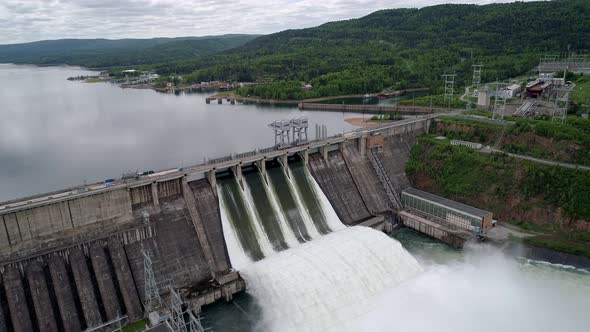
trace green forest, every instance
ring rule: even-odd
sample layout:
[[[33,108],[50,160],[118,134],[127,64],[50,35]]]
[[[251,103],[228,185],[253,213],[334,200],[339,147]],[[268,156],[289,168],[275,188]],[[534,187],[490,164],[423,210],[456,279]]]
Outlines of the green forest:
[[[457,73],[456,92],[471,82],[473,64],[483,64],[483,82],[507,79],[526,74],[535,67],[543,54],[586,53],[590,52],[590,0],[555,0],[547,1],[481,5],[461,5],[447,4],[414,9],[388,9],[378,11],[361,18],[328,23],[312,28],[288,30],[264,36],[240,35],[202,37],[108,40],[62,40],[13,45],[0,45],[0,62],[48,64],[64,63],[95,67],[141,66],[141,69],[150,69],[165,77],[182,75],[186,83],[217,80],[266,83],[265,87],[257,86],[244,88],[238,91],[239,95],[275,99],[299,99],[323,96],[375,93],[384,89],[429,88],[432,95],[438,95],[443,93],[442,73]],[[313,88],[304,90],[303,83],[310,83]]]
[[[415,87],[429,87],[433,95],[442,93],[442,73],[457,72],[457,84],[458,88],[470,82],[473,64],[483,64],[483,81],[505,79],[525,74],[535,66],[544,52],[564,53],[568,50],[582,53],[590,49],[590,0],[563,0],[560,1],[478,5],[443,5],[414,9],[381,10],[359,19],[328,23],[314,28],[286,31],[260,37],[242,46],[213,56],[203,57],[155,67],[160,74],[181,73],[190,82],[213,80],[252,81],[273,83],[264,88],[254,87],[240,90],[239,94],[277,99],[368,93],[378,92],[387,87],[399,89]],[[313,84],[312,90],[303,91],[295,82]]]

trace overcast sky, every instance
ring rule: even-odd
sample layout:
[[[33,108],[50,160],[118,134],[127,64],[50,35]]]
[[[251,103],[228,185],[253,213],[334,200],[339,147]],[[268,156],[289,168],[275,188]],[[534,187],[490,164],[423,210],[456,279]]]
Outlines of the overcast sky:
[[[420,7],[443,3],[470,3],[485,4],[495,2],[512,2],[503,0],[296,0],[101,0],[0,0],[0,44],[16,43],[50,39],[73,38],[141,38],[214,35],[232,33],[266,34],[292,28],[312,27],[326,22],[360,17],[380,9],[407,7]]]

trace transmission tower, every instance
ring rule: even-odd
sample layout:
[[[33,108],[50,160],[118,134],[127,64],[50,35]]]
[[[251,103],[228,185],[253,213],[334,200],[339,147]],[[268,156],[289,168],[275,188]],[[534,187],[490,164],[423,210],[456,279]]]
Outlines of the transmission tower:
[[[571,87],[559,87],[553,89],[555,94],[554,104],[554,108],[552,116],[552,121],[558,121],[562,123],[565,123],[567,116],[568,108],[569,110],[570,95],[573,90]]]
[[[190,308],[185,303],[177,292],[170,286],[170,318],[171,326],[174,332],[204,332],[205,330],[200,322],[200,318],[195,316]]]
[[[472,65],[473,69],[473,72],[472,85],[474,93],[473,94],[474,97],[477,97],[479,93],[479,87],[481,83],[481,73],[483,65],[479,64],[477,65]]]
[[[496,86],[494,102],[492,117],[492,119],[503,119],[505,111],[507,95],[502,91],[504,86],[507,84],[505,83],[495,82]]]
[[[454,93],[454,85],[455,77],[458,75],[454,74],[443,74],[445,93],[445,100],[447,99],[452,100]]]
[[[158,286],[156,281],[151,258],[148,253],[144,250],[142,250],[144,267],[144,278],[145,302],[144,304],[146,312],[150,312],[162,306],[162,300],[159,294]]]

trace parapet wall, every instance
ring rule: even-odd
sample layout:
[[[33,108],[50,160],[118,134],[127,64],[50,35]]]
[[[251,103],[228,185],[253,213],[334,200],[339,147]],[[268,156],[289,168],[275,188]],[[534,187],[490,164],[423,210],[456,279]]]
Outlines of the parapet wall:
[[[131,204],[127,190],[114,190],[96,194],[13,212],[0,215],[0,257],[7,259],[13,256],[24,256],[49,247],[56,247],[69,245],[98,237],[102,237],[110,232],[115,232],[120,228],[132,222],[132,215]]]

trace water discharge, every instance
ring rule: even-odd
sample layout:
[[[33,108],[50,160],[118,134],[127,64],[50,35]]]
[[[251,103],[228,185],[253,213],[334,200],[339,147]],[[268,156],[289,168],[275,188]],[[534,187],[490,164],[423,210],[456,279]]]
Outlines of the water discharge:
[[[383,332],[392,330],[426,332],[434,331],[465,332],[477,331],[486,332],[511,331],[549,332],[560,331],[577,332],[588,331],[588,309],[590,305],[590,275],[587,271],[540,262],[520,260],[505,256],[498,249],[483,245],[467,247],[457,259],[441,264],[430,262],[421,262],[425,270],[414,278],[394,288],[387,290],[369,313],[359,323],[357,331]]]
[[[273,193],[276,197],[283,214],[298,241],[301,243],[311,240],[311,237],[305,223],[291,188],[291,185],[288,178],[280,167],[268,168],[268,175],[270,180]]]
[[[365,227],[357,226],[334,232],[295,248],[281,252],[244,268],[241,272],[248,284],[248,292],[254,295],[263,311],[263,316],[258,328],[263,331],[354,331],[359,319],[371,309],[376,297],[389,287],[393,287],[418,273],[421,269],[417,262],[398,242],[375,230]]]
[[[302,164],[293,163],[288,178],[281,168],[270,168],[268,185],[258,173],[245,175],[247,184],[242,195],[235,179],[228,183],[219,180],[220,205],[225,237],[233,266],[241,272],[260,311],[253,319],[256,331],[442,331],[482,331],[486,332],[509,331],[586,331],[588,326],[587,310],[590,306],[590,273],[571,268],[507,257],[497,249],[485,245],[469,246],[460,253],[436,241],[409,231],[401,231],[396,236],[404,245],[380,232],[364,227],[344,227],[326,197]],[[259,248],[266,240],[274,245],[271,255]],[[259,252],[263,259],[251,254]],[[414,255],[407,253],[405,245]]]

